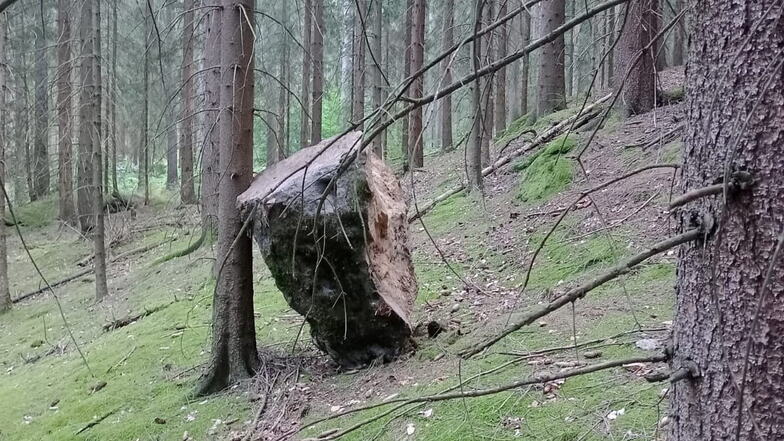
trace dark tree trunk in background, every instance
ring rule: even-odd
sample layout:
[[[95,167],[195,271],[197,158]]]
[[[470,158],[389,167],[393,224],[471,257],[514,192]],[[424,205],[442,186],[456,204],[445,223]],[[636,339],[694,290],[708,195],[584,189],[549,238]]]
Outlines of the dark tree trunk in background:
[[[370,27],[370,48],[368,62],[372,75],[372,108],[377,109],[383,105],[383,93],[385,85],[382,67],[383,60],[382,55],[383,6],[383,0],[370,0],[370,10],[369,15]],[[385,134],[381,133],[372,140],[372,151],[380,158],[384,158],[383,143]]]
[[[466,190],[470,193],[474,191],[483,192],[482,159],[482,127],[483,123],[482,98],[482,86],[483,82],[482,78],[476,78],[472,86],[472,108],[473,118],[467,155],[468,178],[469,184]],[[474,72],[478,71],[481,67],[482,53],[482,38],[475,38],[472,44],[472,68]],[[483,4],[484,0],[476,0],[475,14],[473,31],[475,35],[482,28]]]
[[[507,114],[506,107],[507,101],[506,96],[507,90],[506,85],[507,77],[505,67],[498,70],[495,75],[495,132],[499,134],[505,130]],[[502,59],[507,55],[508,47],[508,26],[505,24],[497,28],[496,59]],[[504,17],[507,13],[507,0],[499,0],[499,7],[497,17]]]
[[[520,113],[514,118],[516,119],[530,112],[528,102],[529,86],[530,56],[527,54],[520,59],[520,83],[519,101]],[[525,11],[519,15],[520,24],[521,42],[521,47],[525,47],[530,43],[531,37],[531,16],[529,12]]]
[[[680,19],[673,32],[672,66],[682,66],[685,62],[684,55],[685,43],[687,38],[686,33],[686,15]],[[674,0],[673,3],[676,14],[680,12],[683,8],[682,0]]]
[[[289,56],[288,33],[283,29],[280,30],[279,61],[279,79],[281,83],[278,88],[278,102],[277,104],[278,114],[276,119],[277,123],[277,156],[278,160],[284,159],[287,155],[288,147],[288,134],[287,136],[289,122],[288,113],[288,81],[290,69],[289,64]],[[280,2],[281,12],[281,22],[287,27],[288,13],[288,2]]]
[[[626,72],[642,49],[649,44],[658,31],[657,0],[642,0],[626,4],[629,9],[626,24],[621,31],[618,43],[616,47],[614,80],[616,88],[621,87],[621,83],[626,76]],[[647,112],[654,108],[656,91],[656,69],[655,65],[656,51],[655,43],[642,55],[632,69],[630,74],[624,85],[619,102],[619,107],[623,116],[629,116]]]
[[[364,24],[367,24],[367,7],[366,0],[355,0],[353,24],[352,59],[352,94],[351,119],[353,123],[360,123],[364,117],[365,91],[365,54],[366,40]],[[361,124],[358,129],[363,130],[364,124]]]
[[[414,0],[406,0],[405,14],[403,31],[404,33],[404,55],[403,78],[407,78],[412,74],[411,63],[412,50],[413,20],[413,14]],[[401,129],[401,150],[404,170],[407,170],[409,166],[409,152],[411,149],[409,142],[410,122],[411,114],[407,114],[402,118]],[[409,94],[411,89],[409,87],[403,94]]]
[[[781,406],[784,395],[784,253],[784,197],[784,78],[782,71],[784,44],[784,26],[770,11],[781,6],[776,0],[730,2],[709,0],[691,11],[692,29],[686,90],[688,117],[681,182],[683,192],[722,182],[727,174],[730,181],[737,180],[740,172],[749,174],[752,184],[747,190],[730,186],[726,199],[721,195],[699,199],[679,212],[680,230],[694,229],[694,222],[710,222],[706,243],[697,243],[680,249],[672,367],[677,369],[693,361],[701,376],[674,384],[670,399],[672,416],[670,439],[685,441],[722,440],[764,441],[784,439],[784,413]],[[737,54],[730,61],[727,54]]]
[[[141,120],[141,132],[139,148],[138,186],[143,189],[144,199],[144,205],[149,205],[149,88],[150,54],[150,34],[152,30],[150,24],[150,18],[145,8],[143,29],[144,35],[145,48],[143,58],[142,91],[142,98],[143,104]]]
[[[166,139],[166,190],[173,190],[177,187],[178,179],[178,145],[177,122],[177,114],[174,106],[172,103],[167,110],[168,117],[167,122],[168,127]]]
[[[111,176],[112,194],[119,197],[119,192],[117,176],[117,138],[116,134],[117,128],[116,110],[117,90],[117,43],[118,39],[117,18],[118,2],[113,2],[112,36],[112,67],[110,93],[110,112],[111,126],[110,130],[111,146]]]
[[[57,68],[56,75],[57,97],[58,139],[58,182],[59,204],[59,218],[65,222],[73,225],[76,221],[76,212],[74,203],[73,182],[72,139],[73,124],[71,95],[72,91],[71,78],[72,74],[71,55],[71,28],[70,15],[73,4],[72,0],[58,0],[57,9],[57,22],[58,26],[57,43]]]
[[[93,0],[82,0],[79,26],[80,40],[80,81],[78,114],[79,120],[79,141],[77,172],[77,209],[80,228],[83,234],[88,234],[92,232],[95,226],[95,218],[93,210],[94,199],[93,190],[93,151],[93,122],[97,115],[93,99],[96,92],[93,63],[94,63],[94,36],[92,27],[93,13]]]
[[[608,88],[612,87],[615,67],[615,61],[614,50],[610,49],[617,36],[615,21],[616,16],[615,11],[616,8],[610,8],[605,13],[605,31],[606,37],[604,37],[605,43],[603,48],[607,53],[603,67],[604,71],[604,80],[603,87]]]
[[[310,87],[312,79],[311,75],[312,63],[311,45],[313,22],[313,13],[312,0],[304,0],[303,35],[302,40],[303,56],[302,80],[300,97],[302,104],[300,126],[300,147],[306,147],[310,145],[309,135],[310,115]]]
[[[48,81],[48,63],[46,41],[45,17],[39,16],[41,26],[36,34],[35,43],[35,113],[35,122],[34,151],[32,168],[34,173],[34,192],[37,198],[41,198],[49,194],[50,178],[48,151],[49,110],[48,99],[49,86]]]
[[[495,74],[491,74],[481,79],[482,88],[481,123],[481,151],[483,167],[488,165],[490,161],[490,148],[494,132],[494,113],[495,109],[494,100],[494,84]],[[493,32],[485,34],[482,38],[484,49],[482,53],[482,67],[489,65],[492,61],[495,41],[495,36]],[[484,0],[483,24],[483,28],[491,24],[494,20],[495,12],[494,14],[495,4],[494,0]]]
[[[424,57],[424,44],[426,13],[426,0],[414,0],[412,15],[411,58],[411,72],[417,72],[423,67]],[[417,168],[423,167],[424,163],[424,144],[423,119],[423,109],[420,107],[410,113],[409,139],[408,143],[409,147],[409,162],[412,167]],[[414,99],[422,98],[424,89],[424,76],[418,76],[413,82],[410,91],[410,97]]]
[[[180,193],[181,201],[185,204],[192,204],[197,202],[194,190],[194,175],[193,171],[194,165],[193,155],[194,101],[195,96],[193,75],[194,55],[194,0],[185,0],[184,5],[184,15],[182,75],[183,86],[182,93],[183,100],[181,117],[179,154],[180,158]]]
[[[218,7],[218,0],[207,0],[207,5],[212,6],[205,20],[207,24],[205,47],[205,64],[211,68],[206,72],[205,89],[205,107],[210,110],[206,113],[206,136],[203,150],[201,172],[202,170],[201,189],[202,226],[206,235],[214,236],[217,231],[218,214],[219,150],[220,134],[219,113],[216,109],[220,107],[221,47],[221,11]],[[218,265],[214,265],[215,271]]]
[[[452,103],[451,94],[441,99],[441,117],[440,121],[441,137],[441,148],[442,152],[448,152],[454,148],[452,120]],[[442,48],[445,51],[452,47],[454,38],[454,4],[452,0],[445,0],[443,7],[443,37]],[[447,85],[452,83],[452,57],[449,57],[442,62],[441,84]]]
[[[311,113],[312,123],[310,143],[315,144],[321,141],[322,137],[322,110],[324,86],[323,62],[324,56],[324,34],[326,31],[324,17],[324,0],[312,0],[313,12],[313,22],[311,51],[312,59],[313,76],[312,87],[312,109]]]
[[[100,26],[100,10],[101,0],[86,0],[93,2],[93,16],[92,29],[94,46],[93,48],[92,61],[94,88],[95,92],[92,98],[93,115],[92,126],[93,178],[93,211],[95,218],[95,228],[93,232],[94,252],[94,258],[96,301],[99,301],[108,295],[106,267],[105,232],[103,201],[102,151],[103,147],[101,134],[102,110],[101,102],[102,92],[102,85],[101,62],[102,56]]]
[[[7,75],[6,44],[6,18],[5,14],[0,14],[0,185],[4,185],[0,197],[0,219],[6,219],[6,193],[8,186],[6,180],[6,157],[8,110],[6,106]],[[6,226],[5,222],[0,221],[0,313],[7,311],[12,308],[12,300],[10,296],[8,273]]]
[[[553,41],[543,46],[538,52],[539,69],[537,88],[536,117],[543,116],[566,107],[566,97],[564,63],[565,47],[564,36],[560,35]],[[538,18],[537,33],[539,37],[549,34],[555,29],[564,23],[565,15],[565,0],[546,0],[538,6],[540,13]]]
[[[253,40],[254,0],[221,0],[221,64],[223,71],[220,90],[221,114],[219,122],[221,129],[220,147],[221,169],[225,171],[226,178],[220,180],[219,206],[218,255],[219,265],[223,265],[217,279],[213,304],[213,340],[210,366],[199,391],[204,394],[223,389],[236,380],[251,377],[259,367],[259,356],[257,351],[253,307],[253,289],[251,240],[247,233],[239,234],[243,223],[237,206],[237,196],[248,188],[253,174],[253,111],[254,83]],[[242,82],[235,82],[232,78],[244,78]]]

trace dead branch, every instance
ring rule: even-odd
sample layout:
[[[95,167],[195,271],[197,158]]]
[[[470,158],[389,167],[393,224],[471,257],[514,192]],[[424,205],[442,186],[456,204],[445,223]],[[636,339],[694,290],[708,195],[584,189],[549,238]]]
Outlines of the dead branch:
[[[699,239],[703,233],[702,229],[697,228],[655,244],[646,250],[625,260],[608,271],[569,291],[557,299],[542,307],[526,314],[521,318],[505,327],[500,333],[468,349],[461,351],[460,355],[466,358],[471,357],[485,350],[513,332],[583,297],[592,290],[610,281],[627,272],[637,265],[651,257],[682,244]]]
[[[157,306],[139,313],[122,318],[113,321],[103,325],[103,330],[106,332],[127,326],[145,317],[160,311],[171,306],[174,302],[169,303]]]
[[[110,411],[95,419],[76,432],[75,435],[78,435],[82,433],[99,424],[113,414],[117,412],[119,408]]]
[[[695,200],[712,195],[721,194],[724,190],[724,184],[722,183],[696,189],[688,192],[678,197],[671,202],[669,208],[671,210],[684,205]]]
[[[121,360],[107,369],[106,374],[108,374],[115,368],[119,366],[129,359],[132,354],[136,351],[137,347],[135,344],[134,346],[129,353],[124,356]]]
[[[542,373],[536,374],[526,379],[491,388],[440,394],[410,398],[404,402],[404,405],[419,403],[429,403],[456,399],[473,398],[495,394],[519,388],[528,385],[545,383],[553,381],[596,372],[635,363],[654,363],[667,361],[668,357],[663,354],[653,356],[639,357],[605,362],[568,370],[563,370],[557,373]],[[345,429],[323,438],[318,438],[319,441],[335,440],[349,433],[375,421],[391,413],[388,411],[359,422]],[[387,402],[378,405],[391,404]]]
[[[562,121],[529,143],[525,144],[519,148],[500,158],[491,165],[482,170],[482,175],[485,177],[495,172],[502,167],[510,163],[514,159],[539,147],[550,141],[558,136],[571,126],[571,124],[579,120],[584,122],[598,116],[600,107],[611,97],[611,94],[601,98],[576,115]],[[410,223],[427,213],[440,203],[446,200],[452,196],[465,190],[467,184],[460,184],[454,188],[443,193],[431,201],[425,204],[415,213],[408,218]]]

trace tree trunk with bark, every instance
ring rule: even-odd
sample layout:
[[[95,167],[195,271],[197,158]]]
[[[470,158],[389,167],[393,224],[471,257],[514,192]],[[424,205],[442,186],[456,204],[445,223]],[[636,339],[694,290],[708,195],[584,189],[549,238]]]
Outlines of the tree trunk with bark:
[[[562,109],[566,108],[565,65],[564,61],[565,49],[565,42],[563,33],[554,40],[541,48],[538,55],[539,63],[539,71],[537,85],[536,117],[540,117]],[[539,37],[549,34],[565,22],[565,0],[546,0],[538,6],[540,12],[537,28]]]
[[[95,216],[93,210],[94,198],[93,176],[94,172],[93,153],[93,123],[96,117],[93,99],[96,92],[93,64],[94,60],[93,7],[93,0],[83,0],[79,24],[80,42],[80,70],[79,109],[78,113],[79,121],[79,143],[77,173],[77,209],[80,228],[83,234],[91,234],[95,227]]]
[[[684,57],[685,43],[687,39],[686,30],[686,16],[683,16],[674,29],[673,34],[672,65],[675,66],[682,66],[685,61]],[[674,9],[676,14],[681,12],[683,8],[682,0],[674,0]]]
[[[496,133],[500,133],[504,131],[506,127],[507,112],[506,108],[507,102],[507,89],[506,84],[507,80],[506,69],[505,67],[498,70],[495,75],[495,109],[494,113],[495,121],[494,127]],[[508,47],[508,26],[505,24],[497,28],[496,59],[502,59],[507,55]],[[500,0],[497,16],[502,17],[507,14],[507,0]]]
[[[218,253],[219,269],[213,302],[213,337],[210,366],[199,389],[200,394],[212,393],[223,389],[236,380],[251,377],[259,367],[260,362],[256,344],[253,304],[252,251],[250,238],[242,229],[243,223],[237,205],[237,197],[249,187],[253,174],[254,42],[253,37],[255,0],[221,0],[221,63],[222,69],[220,93],[220,158],[225,177],[219,181]],[[240,77],[244,81],[234,81]]]
[[[150,24],[151,18],[145,8],[144,17],[144,25],[143,27],[145,47],[143,58],[142,91],[142,99],[143,103],[142,114],[142,124],[139,148],[138,186],[143,189],[144,199],[144,205],[149,205],[149,104],[149,98],[150,50],[150,35],[152,31]]]
[[[407,79],[412,74],[411,61],[412,51],[413,19],[413,14],[414,0],[406,0],[405,7],[405,14],[403,30],[404,48],[403,80]],[[401,152],[403,160],[403,166],[404,170],[408,170],[409,164],[409,153],[411,149],[409,142],[410,122],[411,115],[408,114],[402,117],[401,128]],[[409,94],[411,89],[409,88],[402,93]]]
[[[520,59],[521,68],[520,71],[520,113],[518,117],[529,113],[529,102],[528,104],[529,85],[530,57],[528,53]],[[520,14],[522,47],[526,47],[530,43],[531,37],[531,14],[527,11],[525,11]]]
[[[8,112],[6,105],[7,76],[8,68],[6,57],[6,18],[5,14],[0,14],[0,183],[3,187],[0,196],[0,313],[10,310],[12,306],[12,301],[9,288],[7,252],[6,223],[3,221],[6,217],[6,212],[7,185],[5,172],[7,136],[6,127],[8,120],[7,116]]]
[[[411,58],[411,72],[417,72],[423,67],[424,59],[424,45],[426,13],[426,0],[414,0],[413,4],[412,15]],[[410,123],[408,136],[409,154],[409,162],[411,167],[418,168],[423,167],[424,163],[424,144],[423,111],[421,106],[410,113]],[[424,76],[418,76],[412,83],[410,91],[410,97],[414,99],[422,98],[424,89]]]
[[[184,11],[183,17],[184,23],[183,42],[182,79],[183,84],[182,93],[183,100],[181,117],[179,154],[180,158],[180,193],[181,201],[185,204],[192,204],[197,202],[194,190],[193,174],[194,162],[193,158],[194,98],[195,94],[194,89],[193,69],[194,59],[194,0],[185,0],[183,5]]]
[[[626,117],[647,112],[655,107],[656,87],[656,53],[657,45],[653,45],[644,52],[633,67],[634,60],[658,32],[658,0],[641,0],[626,4],[629,9],[625,25],[621,32],[615,52],[615,72],[613,76],[616,88],[620,88],[628,69],[632,68],[630,74],[623,85],[619,105],[622,115]]]
[[[495,109],[494,90],[494,83],[496,72],[481,78],[482,87],[481,142],[482,168],[490,164],[490,151],[494,130],[495,121],[494,116]],[[492,61],[495,42],[495,36],[493,32],[489,32],[482,37],[483,41],[484,50],[482,54],[482,67],[489,65]],[[491,24],[495,15],[495,0],[484,0],[483,24],[482,27],[485,28]]]
[[[679,210],[680,230],[692,229],[697,222],[704,228],[707,242],[680,248],[672,368],[692,367],[699,376],[676,383],[671,391],[671,413],[670,438],[683,441],[728,440],[762,441],[784,439],[784,413],[781,406],[784,393],[784,202],[784,80],[783,72],[784,28],[769,12],[781,4],[775,0],[731,2],[711,0],[692,10],[692,28],[687,86],[688,129],[685,138],[681,184],[683,191],[694,190],[720,182],[727,182],[726,195],[706,196]]]
[[[46,39],[45,17],[41,16],[41,27],[35,38],[35,67],[34,71],[35,85],[35,122],[34,151],[32,168],[34,173],[33,186],[37,200],[49,194],[50,176],[48,150],[49,111],[48,96],[49,87],[48,80],[48,63]]]
[[[309,135],[310,117],[310,88],[312,79],[311,74],[312,66],[311,39],[313,24],[313,11],[312,0],[304,0],[303,35],[302,39],[303,53],[303,61],[301,91],[301,104],[302,106],[300,120],[300,147],[303,148],[310,145]]]
[[[102,112],[101,100],[102,92],[101,56],[100,11],[101,0],[86,0],[93,2],[93,16],[92,29],[94,46],[92,52],[92,63],[94,87],[95,92],[92,98],[92,126],[93,178],[92,182],[93,202],[92,210],[95,218],[94,224],[95,228],[93,232],[95,285],[96,301],[100,301],[108,295],[106,264],[104,208],[103,197],[102,155],[103,147],[101,134]],[[82,120],[82,124],[87,122]]]
[[[112,36],[112,58],[110,96],[110,113],[111,125],[110,129],[111,147],[111,175],[112,195],[116,197],[119,196],[119,190],[117,176],[117,121],[116,117],[117,83],[117,47],[118,37],[117,18],[118,2],[113,2]]]
[[[205,88],[205,105],[207,110],[205,118],[207,122],[205,140],[202,157],[202,167],[201,192],[202,226],[205,235],[214,236],[217,231],[218,219],[218,184],[220,177],[219,156],[220,128],[219,119],[220,115],[218,109],[220,105],[221,53],[221,11],[218,6],[218,0],[208,0],[207,3],[211,8],[206,18],[207,26],[205,44],[205,62],[209,69],[206,73]],[[217,263],[213,268],[217,272]]]
[[[364,118],[365,92],[365,52],[366,43],[365,26],[367,23],[367,7],[366,0],[355,0],[352,33],[353,33],[352,48],[352,91],[351,120],[354,123],[360,123]],[[359,129],[361,131],[365,124],[360,124]]]
[[[467,155],[468,178],[469,184],[466,190],[469,194],[474,191],[483,192],[482,157],[482,128],[483,124],[482,97],[482,79],[478,76],[472,86],[472,112],[473,114],[469,148]],[[478,71],[481,67],[482,53],[482,38],[475,38],[472,43],[472,67],[474,72]],[[476,34],[482,29],[483,4],[484,0],[476,0],[475,13],[473,32]]]
[[[441,148],[442,152],[446,152],[450,151],[454,148],[452,118],[452,103],[451,94],[441,99],[441,116],[440,120],[441,138]],[[445,0],[443,8],[444,17],[443,20],[443,34],[442,47],[445,52],[454,45],[454,4],[452,0]],[[447,85],[452,83],[452,57],[449,57],[442,62],[442,72],[440,80],[443,84]]]
[[[369,14],[370,26],[370,47],[368,61],[372,74],[372,105],[374,109],[379,109],[383,104],[383,94],[385,85],[382,67],[383,60],[382,55],[383,7],[383,0],[370,0],[370,10]],[[383,141],[386,133],[379,133],[372,141],[372,151],[380,158],[384,157]]]
[[[71,54],[71,26],[70,15],[73,4],[71,0],[58,0],[57,11],[57,24],[58,28],[57,43],[57,71],[56,75],[57,95],[58,141],[58,182],[59,204],[59,219],[72,225],[76,223],[76,212],[74,202],[72,148],[72,135],[73,125],[71,96],[72,92],[72,86],[71,79],[72,75]]]
[[[320,142],[322,138],[322,111],[324,87],[323,58],[324,60],[324,33],[326,32],[324,16],[324,0],[312,0],[313,12],[313,24],[311,48],[313,75],[312,88],[312,109],[311,114],[312,122],[310,142],[312,144]]]

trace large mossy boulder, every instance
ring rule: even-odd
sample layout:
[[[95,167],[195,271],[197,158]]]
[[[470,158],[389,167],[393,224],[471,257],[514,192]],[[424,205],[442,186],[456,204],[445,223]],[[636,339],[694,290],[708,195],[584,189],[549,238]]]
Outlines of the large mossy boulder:
[[[390,168],[375,155],[362,153],[347,167],[341,167],[341,160],[351,155],[357,156],[361,133],[355,132],[340,139],[330,139],[296,153],[290,157],[271,166],[255,177],[249,189],[237,199],[245,218],[252,216],[253,233],[266,263],[289,305],[308,320],[314,344],[346,369],[362,367],[376,360],[391,361],[409,346],[412,332],[410,318],[418,289],[408,245],[407,207],[400,184]]]

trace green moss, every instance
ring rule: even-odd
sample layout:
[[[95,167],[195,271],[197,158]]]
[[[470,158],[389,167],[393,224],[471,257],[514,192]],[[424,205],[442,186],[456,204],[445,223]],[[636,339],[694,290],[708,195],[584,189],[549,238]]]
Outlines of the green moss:
[[[663,147],[662,162],[665,163],[680,163],[682,160],[682,151],[683,143],[680,141],[674,141]]]
[[[524,160],[516,165],[516,169],[523,173],[518,198],[526,203],[545,199],[561,191],[571,183],[573,171],[573,167],[571,161],[563,156],[575,147],[576,143],[572,137],[561,137],[552,141],[542,150],[528,159]]]
[[[14,207],[14,213],[16,217],[16,221],[22,226],[27,226],[37,228],[47,226],[55,220],[57,215],[57,207],[56,200],[52,198],[48,198],[26,204],[20,205]],[[12,221],[10,214],[6,213],[7,221]]]

